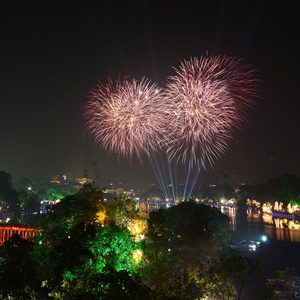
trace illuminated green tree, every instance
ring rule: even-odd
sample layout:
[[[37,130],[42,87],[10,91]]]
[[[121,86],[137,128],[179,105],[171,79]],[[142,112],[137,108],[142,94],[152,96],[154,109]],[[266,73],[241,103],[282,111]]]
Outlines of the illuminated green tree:
[[[94,239],[87,242],[87,247],[91,253],[93,257],[86,261],[86,267],[92,267],[92,271],[95,273],[102,273],[107,265],[116,270],[117,272],[122,271],[126,271],[130,274],[136,273],[137,269],[137,265],[133,258],[134,251],[141,250],[140,243],[134,242],[128,230],[121,230],[117,228],[108,227],[104,227],[97,232]]]
[[[142,243],[137,241],[124,226],[130,221],[132,211],[136,215],[135,210],[128,201],[109,207],[103,202],[101,193],[89,186],[85,186],[81,191],[74,195],[67,197],[53,207],[53,211],[45,219],[44,233],[37,239],[34,255],[39,264],[38,269],[39,276],[53,299],[141,299],[141,295],[138,297],[134,296],[143,291],[147,296],[147,289],[139,279],[138,270],[143,263]],[[114,217],[127,221],[124,223],[115,221]],[[103,218],[110,219],[103,223]],[[120,298],[113,298],[116,294]]]
[[[143,289],[147,295],[147,290],[139,279],[137,271],[141,264],[140,257],[136,261],[135,252],[142,251],[140,243],[134,241],[127,230],[123,230],[116,227],[104,227],[86,224],[82,224],[75,227],[71,233],[70,238],[65,239],[62,244],[55,246],[50,254],[52,267],[47,269],[50,274],[45,278],[51,295],[55,299],[75,299],[80,296],[86,299],[137,299],[134,295]],[[113,295],[119,295],[121,298],[108,298]],[[136,290],[132,288],[136,286]]]

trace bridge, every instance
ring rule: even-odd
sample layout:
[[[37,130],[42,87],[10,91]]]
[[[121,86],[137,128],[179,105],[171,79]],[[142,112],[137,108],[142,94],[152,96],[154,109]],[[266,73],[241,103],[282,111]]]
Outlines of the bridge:
[[[10,239],[14,234],[18,234],[22,239],[34,241],[34,237],[39,231],[38,229],[21,226],[9,225],[0,225],[0,246],[4,244],[4,242]]]

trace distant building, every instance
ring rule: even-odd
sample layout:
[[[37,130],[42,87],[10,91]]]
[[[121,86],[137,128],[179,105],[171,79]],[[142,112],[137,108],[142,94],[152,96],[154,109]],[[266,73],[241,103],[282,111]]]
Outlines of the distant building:
[[[94,180],[86,177],[81,177],[83,178],[75,178],[75,181],[81,185],[90,184],[94,183]]]
[[[54,176],[50,179],[50,183],[55,184],[59,184],[73,182],[74,180],[73,174],[71,173],[62,173],[64,174],[59,174]]]

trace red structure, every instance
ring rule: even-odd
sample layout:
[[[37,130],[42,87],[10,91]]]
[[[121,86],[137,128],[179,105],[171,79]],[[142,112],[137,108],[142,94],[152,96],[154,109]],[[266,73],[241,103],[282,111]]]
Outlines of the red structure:
[[[17,226],[11,226],[7,225],[3,226],[0,225],[0,246],[7,240],[9,240],[14,234],[18,234],[21,238],[28,240],[33,240],[37,232],[39,232],[39,230],[37,229],[25,227]]]

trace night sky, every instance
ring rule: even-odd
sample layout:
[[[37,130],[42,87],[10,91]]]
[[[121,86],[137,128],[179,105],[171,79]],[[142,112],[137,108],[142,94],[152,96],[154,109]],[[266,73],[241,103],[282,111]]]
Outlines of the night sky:
[[[146,161],[142,167],[136,161],[131,165],[124,160],[118,161],[115,155],[106,153],[97,147],[84,131],[83,106],[90,92],[98,82],[109,76],[114,78],[121,74],[138,77],[146,76],[155,81],[161,82],[172,73],[172,66],[176,66],[180,60],[205,54],[224,54],[240,58],[257,69],[257,75],[260,81],[258,91],[260,97],[255,108],[248,115],[248,122],[235,135],[225,156],[215,164],[215,168],[201,175],[201,182],[219,181],[224,174],[228,174],[228,180],[233,183],[262,181],[281,173],[300,173],[300,148],[299,119],[300,81],[299,62],[300,10],[296,5],[298,1],[282,1],[277,4],[273,1],[106,1],[93,1],[70,2],[66,5],[43,1],[37,4],[26,1],[6,1],[0,8],[0,97],[1,101],[0,120],[0,168],[9,172],[16,178],[23,176],[38,179],[64,172],[71,172],[79,176],[83,176],[83,169],[87,169],[90,176],[96,168],[104,185],[109,180],[136,185],[156,182]]]

